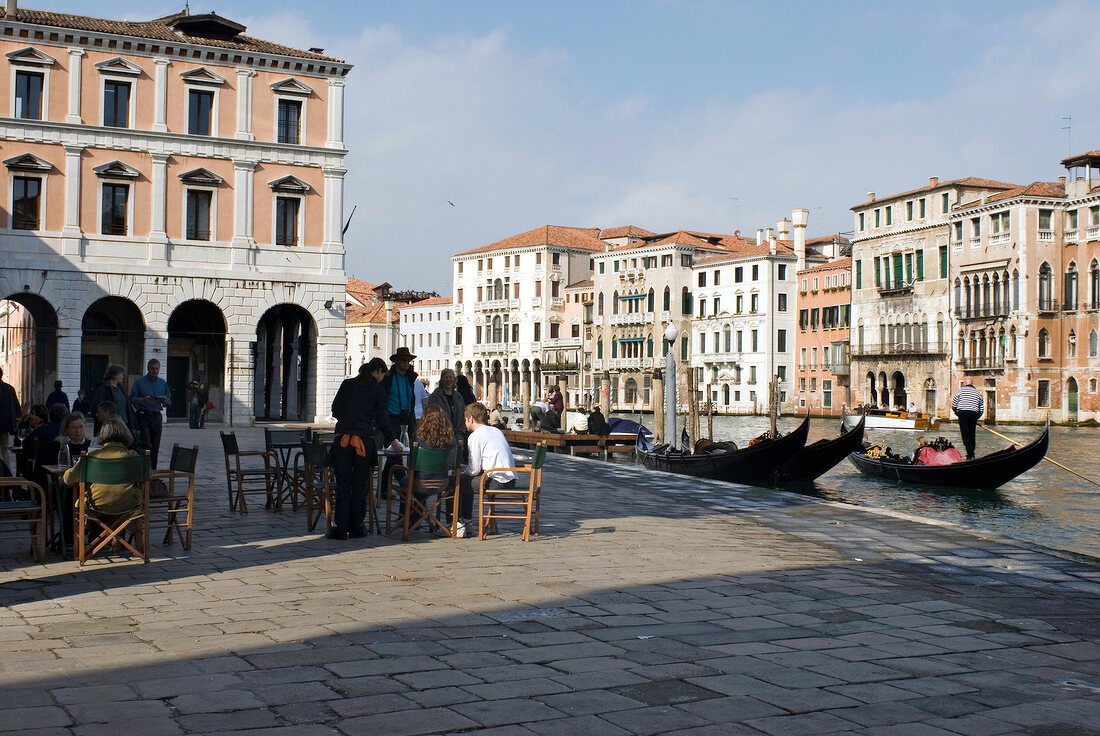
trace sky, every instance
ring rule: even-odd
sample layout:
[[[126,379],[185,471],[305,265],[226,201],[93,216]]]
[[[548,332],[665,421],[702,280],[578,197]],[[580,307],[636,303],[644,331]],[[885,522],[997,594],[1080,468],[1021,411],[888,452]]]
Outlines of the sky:
[[[247,34],[301,48],[318,47],[355,65],[346,82],[345,138],[348,147],[345,218],[357,207],[345,240],[347,275],[395,287],[451,294],[451,256],[545,224],[604,228],[630,224],[658,232],[680,230],[752,234],[802,207],[808,209],[810,237],[853,229],[851,209],[873,191],[881,197],[940,180],[976,176],[1023,184],[1057,179],[1067,154],[1100,148],[1100,105],[1095,72],[1100,63],[1100,2],[845,2],[719,2],[715,0],[553,1],[430,0],[373,1],[194,0],[191,13],[214,12],[247,26]],[[182,2],[108,0],[95,4],[95,16],[144,21],[182,9]],[[20,0],[21,6],[91,15],[86,0]]]

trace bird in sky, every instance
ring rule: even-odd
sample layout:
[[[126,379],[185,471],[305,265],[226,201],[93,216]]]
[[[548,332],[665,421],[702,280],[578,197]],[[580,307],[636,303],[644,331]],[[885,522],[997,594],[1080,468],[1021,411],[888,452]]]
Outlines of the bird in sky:
[[[446,203],[453,207],[455,207],[454,203],[452,201],[448,200],[447,199]]]

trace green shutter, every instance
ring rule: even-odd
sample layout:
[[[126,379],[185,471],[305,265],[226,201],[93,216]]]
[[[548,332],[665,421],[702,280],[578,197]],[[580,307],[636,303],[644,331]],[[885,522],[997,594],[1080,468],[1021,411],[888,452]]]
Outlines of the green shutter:
[[[614,339],[611,342],[611,358],[613,359],[617,358],[617,345],[618,341]]]
[[[858,289],[862,288],[862,261],[857,259],[855,266],[856,266],[855,273],[855,288]]]
[[[924,281],[924,273],[923,250],[916,251],[916,276],[917,280]]]
[[[602,360],[603,356],[603,341],[601,340],[597,342],[597,358]]]
[[[877,256],[874,260],[875,264],[875,283],[876,287],[881,287],[881,263]]]
[[[895,254],[893,260],[893,264],[894,284],[896,288],[903,280],[903,262],[901,254]]]
[[[945,279],[948,278],[948,246],[940,246],[940,277]]]

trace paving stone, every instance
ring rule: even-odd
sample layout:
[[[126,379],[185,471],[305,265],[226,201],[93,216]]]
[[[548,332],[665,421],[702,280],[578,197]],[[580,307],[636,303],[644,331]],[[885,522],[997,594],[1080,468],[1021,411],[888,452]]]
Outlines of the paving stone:
[[[566,718],[549,720],[525,724],[529,730],[541,736],[631,736],[632,732],[611,723],[599,717],[591,715],[583,715]]]
[[[170,705],[178,712],[182,714],[221,712],[235,710],[262,708],[264,704],[253,692],[245,690],[227,690],[208,693],[197,693],[178,696],[169,701]]]
[[[347,719],[340,723],[340,730],[352,736],[376,736],[381,733],[390,736],[414,736],[454,730],[476,728],[479,723],[452,710],[444,708],[429,708],[429,709],[395,712]]]
[[[536,698],[552,708],[568,715],[578,715],[599,714],[619,710],[642,707],[645,702],[606,690],[588,690],[590,691],[573,692],[541,696]]]
[[[647,736],[697,726],[707,725],[706,721],[698,716],[673,706],[656,706],[602,714],[601,718],[621,727],[638,736]]]

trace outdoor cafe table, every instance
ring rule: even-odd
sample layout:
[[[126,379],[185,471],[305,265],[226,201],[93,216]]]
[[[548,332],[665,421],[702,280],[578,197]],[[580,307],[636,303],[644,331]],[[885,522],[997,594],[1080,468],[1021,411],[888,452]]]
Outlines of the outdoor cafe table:
[[[72,516],[72,490],[62,483],[62,477],[68,468],[62,468],[57,465],[42,465],[41,470],[46,474],[48,482],[47,497],[51,507],[50,513],[56,513],[58,526],[55,534],[51,524],[49,544],[54,552],[63,552],[69,545],[70,540],[65,539],[64,528],[65,512]]]

